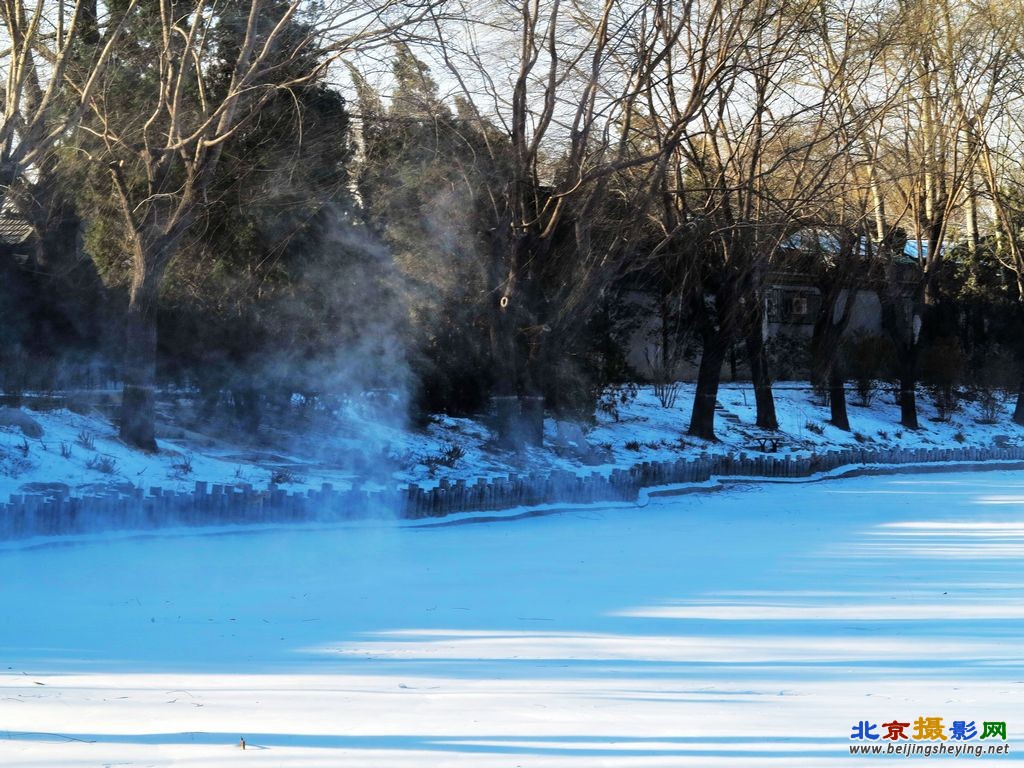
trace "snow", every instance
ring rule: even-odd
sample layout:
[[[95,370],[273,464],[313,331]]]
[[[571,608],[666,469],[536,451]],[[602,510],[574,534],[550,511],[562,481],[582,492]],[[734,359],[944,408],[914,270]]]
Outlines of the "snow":
[[[0,765],[72,768],[107,765],[215,767],[246,764],[319,768],[672,766],[676,768],[827,768],[871,759],[848,755],[850,729],[856,722],[933,717],[1007,722],[1011,761],[1024,728],[1024,610],[1024,477],[1017,471],[837,479],[796,485],[748,484],[713,494],[649,498],[645,507],[580,508],[548,516],[481,524],[370,524],[268,529],[222,529],[203,535],[144,535],[0,545]],[[899,758],[906,766],[926,766],[931,758]]]
[[[198,481],[231,485],[247,483],[261,489],[274,480],[284,490],[318,489],[326,482],[341,490],[355,482],[370,486],[415,482],[429,488],[442,478],[471,480],[525,471],[557,469],[586,474],[630,467],[640,461],[662,461],[708,453],[732,453],[755,450],[755,406],[749,384],[724,384],[718,398],[723,408],[715,422],[720,442],[710,443],[685,436],[693,398],[693,385],[683,384],[674,407],[662,407],[651,387],[639,387],[637,397],[619,406],[617,414],[599,413],[594,424],[581,425],[590,454],[560,447],[559,424],[550,418],[545,425],[546,446],[517,452],[499,450],[484,421],[438,415],[423,429],[406,428],[399,419],[384,422],[372,404],[350,404],[341,412],[316,424],[310,433],[272,434],[250,442],[187,430],[172,422],[160,423],[160,453],[152,455],[133,450],[118,440],[116,427],[103,415],[74,413],[68,410],[26,411],[45,431],[41,439],[26,438],[16,426],[0,427],[0,500],[59,482],[80,495],[98,486],[116,485],[186,491]],[[939,421],[929,398],[923,391],[920,398],[920,431],[905,430],[899,426],[899,410],[889,393],[880,393],[869,408],[849,406],[852,433],[840,431],[827,423],[828,413],[805,384],[782,382],[774,387],[784,451],[804,456],[819,448],[846,446],[891,447],[928,447],[989,446],[999,440],[1011,445],[1024,442],[1024,430],[1010,421],[1012,402],[1004,397],[995,424],[983,424],[978,404],[967,399],[949,421]],[[463,454],[452,461],[437,461],[453,445]],[[97,469],[99,458],[113,463]]]

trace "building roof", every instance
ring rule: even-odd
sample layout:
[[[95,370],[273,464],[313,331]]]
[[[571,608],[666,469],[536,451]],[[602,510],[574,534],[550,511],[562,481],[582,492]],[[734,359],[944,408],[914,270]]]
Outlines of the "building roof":
[[[33,230],[31,224],[25,219],[19,216],[9,213],[0,213],[0,245],[14,246],[23,244],[33,236]]]
[[[838,253],[841,247],[838,237],[828,229],[808,227],[792,234],[782,242],[782,249],[808,253],[816,252],[828,257]],[[909,263],[918,263],[923,256],[926,260],[928,253],[928,241],[919,241],[914,238],[907,238],[902,253],[895,257],[896,262]],[[864,237],[860,237],[857,245],[858,255],[863,257],[868,255],[869,249],[868,240]]]

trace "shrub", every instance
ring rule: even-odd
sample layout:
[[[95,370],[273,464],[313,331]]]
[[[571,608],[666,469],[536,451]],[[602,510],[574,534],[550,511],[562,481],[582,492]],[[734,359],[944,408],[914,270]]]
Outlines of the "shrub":
[[[812,421],[807,421],[805,424],[805,429],[810,432],[820,436],[824,434],[825,430],[823,425]]]
[[[932,396],[940,420],[947,421],[956,410],[959,402],[959,386],[965,367],[965,357],[958,338],[948,336],[936,339],[924,349],[921,363],[922,379]]]
[[[768,339],[766,343],[766,353],[768,358],[769,368],[775,380],[794,380],[803,378],[808,374],[810,367],[809,343],[805,337],[785,334],[778,334]]]
[[[456,444],[450,444],[442,451],[435,455],[426,457],[423,461],[432,477],[440,467],[454,468],[458,462],[465,456],[465,452],[463,448]]]
[[[638,394],[638,387],[633,383],[609,386],[604,388],[599,395],[596,406],[597,410],[609,416],[617,423],[620,419],[620,408],[634,401]]]
[[[76,441],[80,446],[87,450],[95,450],[95,441],[93,436],[85,430],[81,430],[77,436]]]
[[[811,400],[814,405],[821,407],[827,407],[830,403],[830,394],[828,386],[824,383],[817,382],[812,384],[812,398]]]
[[[973,383],[981,390],[1002,391],[1011,391],[1018,385],[1018,372],[1019,368],[1016,357],[1011,350],[1001,344],[993,344],[983,348],[978,361],[978,352],[975,352],[975,359],[970,362]]]
[[[272,471],[270,477],[270,482],[276,485],[298,483],[303,480],[288,469],[279,468]],[[240,480],[242,479],[241,467],[236,472],[236,478]]]
[[[191,455],[185,455],[177,462],[172,464],[172,470],[173,468],[178,475],[190,475],[193,470],[193,460]]]
[[[454,467],[458,461],[465,457],[465,450],[460,446],[456,444],[450,444],[441,455],[441,463],[448,467]]]
[[[884,337],[863,332],[855,335],[845,344],[844,355],[847,368],[859,400],[857,404],[865,407],[869,406],[879,390],[878,381],[892,357],[891,343]]]
[[[675,406],[681,386],[681,382],[668,382],[666,383],[655,383],[653,386],[655,394],[663,408],[670,409]]]
[[[640,452],[641,448],[641,444],[637,440],[632,440],[624,443],[624,448],[629,451]]]
[[[72,455],[72,448],[70,444],[64,441],[60,441],[60,455],[65,459],[70,459]]]
[[[954,435],[953,439],[957,442],[962,444],[966,442],[966,435],[961,431],[959,431]]]
[[[1001,409],[1002,402],[998,392],[993,389],[986,387],[982,387],[977,391],[977,396],[980,414],[979,422],[983,424],[993,424],[997,422]]]
[[[679,344],[672,347],[668,355],[664,353],[663,347],[658,344],[652,356],[650,348],[644,350],[645,359],[655,395],[658,399],[663,408],[671,408],[675,405],[681,385],[678,380],[682,348]]]
[[[115,474],[117,467],[116,459],[106,456],[97,455],[91,458],[87,463],[87,468],[96,470],[105,474]]]

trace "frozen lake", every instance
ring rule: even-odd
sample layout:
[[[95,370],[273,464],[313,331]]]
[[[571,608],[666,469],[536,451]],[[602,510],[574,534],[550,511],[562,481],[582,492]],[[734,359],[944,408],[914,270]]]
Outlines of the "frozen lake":
[[[509,522],[416,528],[394,525],[131,538],[0,548],[0,766],[186,766],[206,768],[243,764],[318,768],[688,766],[707,768],[812,767],[871,763],[848,753],[854,723],[927,718],[1007,722],[1010,754],[977,764],[1017,762],[1015,739],[1024,733],[1024,475],[1010,471],[858,479],[791,486],[755,486],[655,501],[643,508],[581,511]],[[909,767],[934,761],[901,759]]]

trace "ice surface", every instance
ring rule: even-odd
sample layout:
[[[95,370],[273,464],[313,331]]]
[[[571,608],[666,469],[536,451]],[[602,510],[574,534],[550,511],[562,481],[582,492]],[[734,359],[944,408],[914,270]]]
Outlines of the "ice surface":
[[[976,764],[1013,760],[1024,722],[1024,474],[999,472],[847,479],[795,486],[742,486],[716,494],[654,499],[644,508],[588,509],[518,521],[433,527],[378,525],[282,530],[228,530],[209,535],[152,535],[0,547],[0,765],[56,768],[114,765],[216,767],[243,764],[318,768],[688,766],[711,768],[815,768],[872,762],[846,752],[854,722],[929,717],[1007,721],[1011,756]],[[925,758],[900,760],[911,767],[935,763]]]

